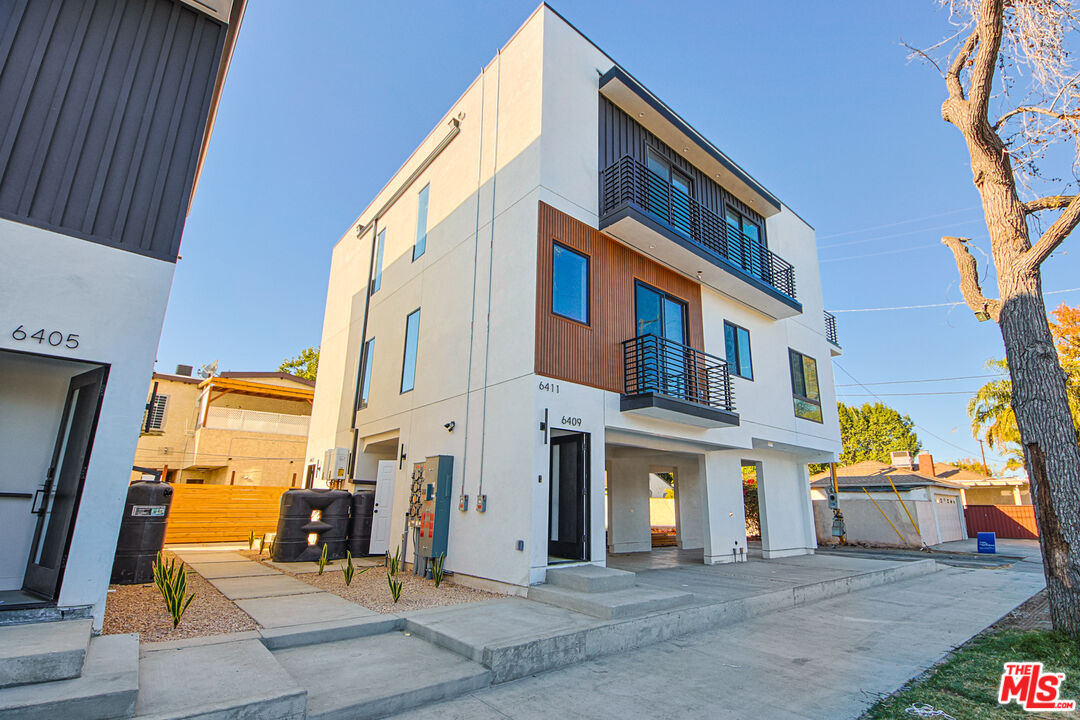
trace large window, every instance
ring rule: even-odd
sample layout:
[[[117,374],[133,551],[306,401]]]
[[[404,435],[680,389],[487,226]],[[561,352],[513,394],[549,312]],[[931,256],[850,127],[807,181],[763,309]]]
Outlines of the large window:
[[[382,269],[385,244],[386,230],[384,229],[377,235],[377,243],[374,272],[374,276],[371,286],[371,295],[380,289],[381,285]]]
[[[360,397],[360,408],[367,407],[369,401],[371,386],[372,369],[374,338],[365,341],[362,357],[363,369]]]
[[[650,211],[686,234],[691,234],[692,226],[692,212],[690,199],[693,195],[693,185],[690,177],[676,168],[672,162],[653,149],[649,149],[647,160],[651,175],[647,183],[648,193],[647,198]]]
[[[758,278],[768,279],[768,272],[765,261],[764,246],[762,242],[760,227],[756,222],[729,206],[725,213],[725,221],[728,228],[727,238],[730,255],[734,258],[738,259],[744,270]]]
[[[585,324],[589,324],[589,257],[556,242],[553,246],[552,257],[552,313]]]
[[[725,336],[726,358],[730,372],[735,375],[753,381],[753,372],[749,330],[725,321],[724,326]]]
[[[420,309],[417,309],[408,316],[406,322],[406,328],[401,386],[401,393],[409,392],[414,388],[416,371]]]
[[[423,189],[419,191],[418,201],[416,236],[413,252],[413,262],[425,253],[426,247],[426,241],[428,209],[429,185],[425,185]]]
[[[795,416],[818,422],[823,422],[816,360],[789,348],[789,362],[790,366]]]

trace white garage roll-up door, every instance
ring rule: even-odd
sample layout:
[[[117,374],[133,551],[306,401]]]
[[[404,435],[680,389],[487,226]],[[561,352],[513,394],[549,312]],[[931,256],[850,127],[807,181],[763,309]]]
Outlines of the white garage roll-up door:
[[[963,539],[963,531],[959,516],[960,508],[958,497],[950,495],[935,495],[935,514],[941,543]]]

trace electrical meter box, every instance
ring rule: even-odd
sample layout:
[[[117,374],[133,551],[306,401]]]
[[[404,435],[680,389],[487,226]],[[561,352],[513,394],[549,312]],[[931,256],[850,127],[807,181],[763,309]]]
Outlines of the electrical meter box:
[[[422,559],[436,558],[447,553],[449,519],[451,507],[453,456],[440,455],[427,458],[423,463],[415,463],[413,473],[413,481],[410,493],[409,525],[418,529],[417,554]]]
[[[329,482],[336,481],[340,483],[345,481],[349,457],[349,453],[348,448],[332,448],[325,451],[322,469],[322,479]]]

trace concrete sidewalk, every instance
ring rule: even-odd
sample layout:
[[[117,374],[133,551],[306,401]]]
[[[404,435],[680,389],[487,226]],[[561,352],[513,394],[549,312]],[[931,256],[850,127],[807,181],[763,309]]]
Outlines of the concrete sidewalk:
[[[606,718],[748,718],[834,720],[857,717],[882,694],[890,693],[1042,588],[1041,575],[1014,569],[949,569],[746,620],[719,629],[696,633],[478,691],[458,699],[396,716],[410,720],[469,718],[496,720],[559,717]]]

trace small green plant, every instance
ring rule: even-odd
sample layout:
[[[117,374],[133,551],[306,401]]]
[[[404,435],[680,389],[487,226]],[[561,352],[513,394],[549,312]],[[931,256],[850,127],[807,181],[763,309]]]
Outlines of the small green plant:
[[[272,560],[276,541],[276,537],[271,539],[269,546],[269,556]]]
[[[440,555],[432,560],[432,567],[431,571],[432,575],[432,579],[436,588],[440,586],[444,578],[444,569],[445,553],[441,553]]]
[[[395,554],[391,557],[388,550],[386,556],[386,566],[388,575],[396,576],[400,568],[400,560],[399,556],[400,552],[400,548],[395,548]]]
[[[322,550],[320,557],[318,561],[318,575],[322,575],[324,571],[327,562],[328,548],[327,544],[323,543]]]
[[[173,622],[174,629],[178,626],[186,610],[195,596],[194,591],[184,599],[186,591],[186,573],[183,561],[177,568],[175,557],[166,564],[160,551],[156,557],[153,567],[154,577],[154,583],[164,599]]]
[[[370,566],[364,567],[357,569],[354,565],[352,560],[351,551],[347,551],[347,561],[343,570],[345,583],[348,587],[350,585],[355,575],[363,573],[370,569]]]
[[[390,574],[388,571],[387,576],[387,580],[394,603],[396,604],[399,600],[402,593],[403,582],[397,578],[395,574]]]
[[[249,547],[249,551],[253,549],[254,544],[255,540],[255,534],[252,529],[249,533],[248,543]]]
[[[265,549],[266,544],[266,540],[265,536],[261,536],[259,540],[259,552],[260,558],[263,553]]]

